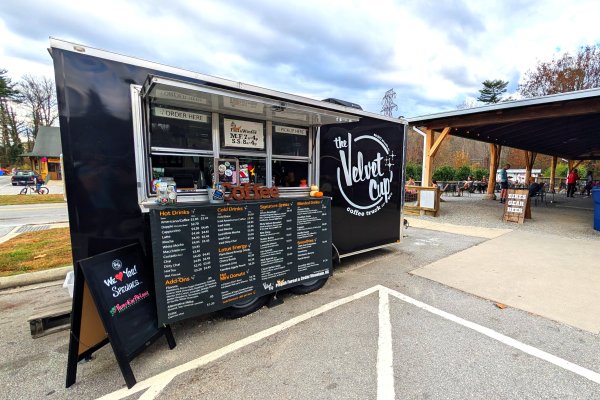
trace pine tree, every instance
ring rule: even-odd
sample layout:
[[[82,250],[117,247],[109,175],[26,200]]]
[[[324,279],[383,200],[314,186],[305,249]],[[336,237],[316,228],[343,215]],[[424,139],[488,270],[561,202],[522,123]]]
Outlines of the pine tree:
[[[23,152],[21,141],[19,137],[19,132],[20,124],[17,118],[16,113],[10,103],[19,92],[15,89],[15,84],[6,76],[7,72],[5,69],[0,69],[0,165],[5,166],[13,164],[18,160],[18,156]]]
[[[479,90],[480,94],[478,100],[484,103],[497,103],[501,101],[501,95],[507,91],[506,88],[509,82],[500,80],[486,80],[481,84],[483,84],[483,88]]]

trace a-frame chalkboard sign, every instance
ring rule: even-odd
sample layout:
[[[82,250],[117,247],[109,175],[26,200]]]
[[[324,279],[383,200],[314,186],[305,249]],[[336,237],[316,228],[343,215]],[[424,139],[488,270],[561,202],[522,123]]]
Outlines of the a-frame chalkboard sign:
[[[164,334],[170,348],[174,348],[176,344],[169,326],[158,327],[157,316],[153,286],[149,280],[149,275],[146,271],[141,246],[137,243],[79,261],[76,266],[76,275],[71,323],[71,341],[69,350],[66,387],[75,383],[77,362],[88,357],[95,351],[104,345],[110,343],[128,388],[132,388],[136,381],[129,362]],[[90,347],[86,347],[85,342],[98,343]]]

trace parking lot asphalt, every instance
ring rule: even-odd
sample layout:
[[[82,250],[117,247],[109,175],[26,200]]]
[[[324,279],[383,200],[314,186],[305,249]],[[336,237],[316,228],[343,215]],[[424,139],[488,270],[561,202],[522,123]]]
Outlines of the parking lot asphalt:
[[[97,398],[189,399],[193,398],[328,399],[380,399],[393,398],[424,399],[506,399],[549,398],[595,399],[600,391],[600,339],[598,335],[513,308],[498,308],[493,302],[409,273],[416,269],[493,239],[410,227],[401,245],[345,259],[324,288],[304,296],[283,294],[284,304],[264,309],[238,320],[225,320],[214,314],[173,324],[177,347],[171,351],[161,339],[131,363],[138,382],[131,391],[126,389],[110,347],[106,346],[97,352],[93,360],[79,365],[77,383],[69,389],[64,388],[68,339],[66,331],[31,340],[26,319],[36,308],[65,298],[66,292],[58,285],[0,293],[0,350],[3,356],[0,366],[1,398],[46,398],[50,399]]]

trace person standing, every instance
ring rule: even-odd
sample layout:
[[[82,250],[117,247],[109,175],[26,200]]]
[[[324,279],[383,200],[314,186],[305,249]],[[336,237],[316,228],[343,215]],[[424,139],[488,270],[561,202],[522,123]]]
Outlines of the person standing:
[[[507,163],[501,170],[500,175],[500,182],[501,190],[500,199],[500,203],[505,203],[507,198],[508,192],[508,176],[507,171],[510,167],[510,164]]]
[[[593,184],[593,178],[592,171],[588,171],[586,177],[586,185],[584,189],[587,193],[587,197],[590,197]]]
[[[576,186],[576,183],[579,178],[579,177],[575,169],[571,169],[568,174],[567,179],[567,197],[574,197],[575,190]]]

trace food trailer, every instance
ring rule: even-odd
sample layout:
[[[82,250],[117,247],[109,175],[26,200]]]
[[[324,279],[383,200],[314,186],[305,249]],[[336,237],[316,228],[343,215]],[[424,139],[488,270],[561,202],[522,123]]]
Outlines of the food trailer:
[[[343,257],[400,242],[406,124],[403,120],[365,112],[356,105],[332,99],[321,101],[175,68],[51,38],[50,51],[54,64],[74,265],[86,259],[137,243],[150,275],[147,285],[158,306],[159,326],[200,313],[226,309],[234,316],[243,315],[264,305],[269,295],[286,288],[304,294],[322,287],[331,273],[331,263]],[[87,285],[81,284],[73,305],[83,311],[72,318],[72,336],[84,335],[83,320],[95,320],[100,328],[100,318],[84,315],[94,308]],[[176,273],[182,262],[171,262],[178,252],[186,252],[182,259],[198,272],[220,259],[221,270],[211,269],[209,280],[197,285],[199,277]],[[106,342],[104,333],[89,333],[85,350],[72,337],[69,358],[81,359]],[[102,281],[115,295],[127,292],[118,285],[140,269],[131,267]],[[259,269],[284,251],[288,260],[285,274],[275,266]],[[248,289],[251,281],[257,282],[249,292],[240,287],[227,291],[223,288],[234,278],[241,282],[243,276]],[[183,305],[169,304],[169,292],[183,303],[195,304],[194,312],[187,312]],[[320,249],[301,254],[301,246],[311,246],[313,236]],[[293,248],[278,240],[289,233]],[[244,255],[244,271],[233,268]],[[200,311],[192,296],[204,297]],[[112,315],[130,306],[111,307]],[[256,245],[238,244],[240,236]],[[113,269],[121,268],[121,260],[112,261]],[[145,292],[134,298],[135,302],[149,295]],[[217,194],[231,200],[220,203]],[[310,197],[316,190],[325,197]],[[99,263],[88,262],[90,271]],[[304,258],[310,259],[307,265],[299,263]],[[194,290],[183,292],[194,283]]]

